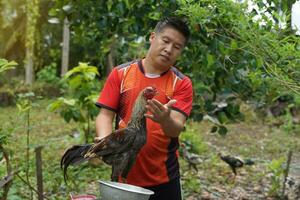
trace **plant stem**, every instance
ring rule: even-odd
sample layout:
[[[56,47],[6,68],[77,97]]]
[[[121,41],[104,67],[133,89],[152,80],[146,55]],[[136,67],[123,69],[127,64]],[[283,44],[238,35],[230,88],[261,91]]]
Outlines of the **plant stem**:
[[[88,109],[87,123],[88,123],[87,137],[87,144],[88,142],[88,138],[90,134],[90,113]]]
[[[38,194],[38,192],[35,188],[30,185],[30,183],[25,180],[17,173],[16,174],[16,175],[19,179],[20,177],[20,180],[26,184],[29,188],[32,194],[32,190],[33,191],[37,194]],[[50,199],[48,198],[47,198],[43,193],[43,197],[48,200]]]
[[[27,139],[26,137],[27,141],[26,154],[26,179],[28,183],[30,183],[29,178],[29,168],[30,168],[29,164],[29,160],[30,156],[29,153],[29,149],[30,137],[29,139],[30,131],[30,109],[28,109],[27,114]],[[33,194],[31,189],[30,192],[30,199],[33,199]]]
[[[288,155],[287,164],[286,168],[284,172],[284,176],[283,187],[281,197],[284,198],[285,192],[285,187],[287,179],[289,172],[290,165],[292,156],[292,152],[293,151],[289,150]]]

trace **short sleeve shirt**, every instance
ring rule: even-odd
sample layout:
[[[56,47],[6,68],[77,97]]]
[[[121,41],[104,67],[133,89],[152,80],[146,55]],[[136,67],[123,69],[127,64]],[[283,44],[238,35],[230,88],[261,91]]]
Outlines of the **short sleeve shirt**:
[[[135,101],[140,91],[149,86],[155,87],[158,91],[158,95],[153,97],[165,105],[171,98],[177,101],[171,108],[177,111],[188,117],[190,114],[192,106],[193,92],[191,80],[176,68],[172,67],[166,72],[155,78],[146,76],[144,72],[141,60],[134,61],[120,65],[114,68],[108,77],[97,101],[97,105],[113,111],[117,113],[117,128],[125,128],[131,117],[131,111]],[[127,183],[143,187],[156,185],[164,183],[179,177],[178,150],[178,138],[171,138],[165,135],[159,124],[147,118],[147,141],[138,154],[136,161],[129,173],[127,179]]]

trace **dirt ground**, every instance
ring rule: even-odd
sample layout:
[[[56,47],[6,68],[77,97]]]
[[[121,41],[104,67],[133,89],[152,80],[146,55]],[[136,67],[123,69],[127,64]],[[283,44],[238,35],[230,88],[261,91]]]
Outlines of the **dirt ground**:
[[[199,181],[201,189],[194,193],[187,196],[185,200],[196,200],[200,199],[209,200],[219,200],[223,199],[242,200],[260,200],[283,199],[300,200],[300,133],[286,133],[280,128],[273,126],[268,123],[257,122],[254,118],[247,120],[249,121],[228,125],[229,133],[224,137],[210,132],[209,124],[205,122],[193,126],[202,138],[202,140],[208,147],[208,151],[200,154],[204,161],[198,166],[198,172],[192,172],[189,170],[183,170],[183,180],[191,176],[196,176]],[[245,166],[237,170],[238,174],[235,179],[229,166],[218,157],[217,152],[245,158],[249,158],[256,163],[251,166]],[[287,178],[285,182],[286,187],[284,192],[285,198],[279,196],[283,194],[284,170],[286,166],[289,151],[292,151],[291,161]],[[276,168],[273,163],[280,159],[284,160],[282,164]],[[182,167],[188,169],[186,165]],[[273,170],[269,169],[273,166]],[[275,192],[272,192],[272,187]]]

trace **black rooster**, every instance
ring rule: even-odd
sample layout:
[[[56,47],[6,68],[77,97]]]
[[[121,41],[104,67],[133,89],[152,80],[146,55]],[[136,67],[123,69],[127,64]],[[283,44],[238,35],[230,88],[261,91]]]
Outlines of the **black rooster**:
[[[220,158],[230,166],[234,174],[234,178],[236,177],[237,173],[236,169],[239,168],[243,167],[245,165],[253,165],[254,163],[254,161],[250,159],[247,159],[243,160],[237,157],[232,156],[228,155],[222,155],[220,152],[219,154],[217,154],[221,157]]]
[[[118,181],[119,176],[126,180],[128,174],[136,159],[137,154],[146,142],[146,119],[144,115],[147,111],[146,106],[148,99],[152,99],[157,93],[156,88],[151,87],[147,87],[139,94],[135,102],[132,113],[131,118],[126,128],[117,130],[106,137],[102,139],[98,142],[93,144],[76,145],[68,149],[64,154],[61,160],[61,167],[64,172],[64,177],[66,181],[67,175],[67,169],[69,165],[78,164],[87,160],[97,157],[101,157],[104,162],[112,166],[111,181]]]

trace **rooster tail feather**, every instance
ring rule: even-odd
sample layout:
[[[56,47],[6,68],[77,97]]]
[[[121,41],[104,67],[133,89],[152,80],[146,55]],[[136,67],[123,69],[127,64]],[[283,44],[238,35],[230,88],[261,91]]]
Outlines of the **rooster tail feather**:
[[[66,182],[67,178],[67,170],[69,165],[73,165],[81,163],[89,159],[84,157],[84,156],[86,152],[90,149],[91,145],[92,144],[87,144],[85,145],[76,145],[68,149],[64,154],[61,160],[61,167],[63,170],[64,178]]]
[[[99,156],[102,156],[103,154],[102,152],[104,151],[106,146],[105,143],[106,145],[105,141],[101,141],[97,143],[93,145],[92,144],[89,150],[88,148],[88,150],[84,156],[86,158],[91,158]]]

